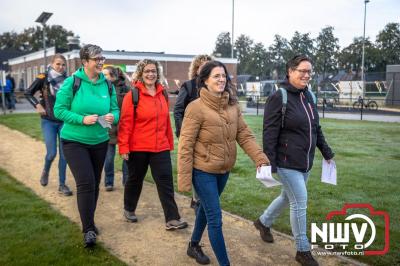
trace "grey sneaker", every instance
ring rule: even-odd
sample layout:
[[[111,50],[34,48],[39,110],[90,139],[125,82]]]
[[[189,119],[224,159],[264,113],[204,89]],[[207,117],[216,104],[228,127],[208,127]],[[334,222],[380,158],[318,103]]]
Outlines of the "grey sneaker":
[[[88,231],[86,234],[85,232],[83,238],[84,242],[84,247],[87,248],[94,246],[96,243],[96,233],[93,231]]]
[[[59,193],[65,196],[72,196],[73,193],[72,192],[67,185],[60,185],[58,189]]]
[[[133,223],[138,221],[138,220],[134,212],[132,212],[124,210],[124,216],[127,220],[128,221]]]
[[[48,182],[49,173],[44,170],[43,170],[41,175],[40,184],[43,186],[47,186]]]
[[[188,227],[188,226],[187,222],[179,220],[171,220],[166,223],[166,230],[185,229],[184,228]]]
[[[113,186],[111,185],[107,185],[105,188],[105,190],[109,192],[112,191],[113,191]]]

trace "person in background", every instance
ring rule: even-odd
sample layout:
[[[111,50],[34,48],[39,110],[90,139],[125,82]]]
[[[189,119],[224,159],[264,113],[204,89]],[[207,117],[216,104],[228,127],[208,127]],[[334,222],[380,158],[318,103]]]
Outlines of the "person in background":
[[[99,232],[94,220],[98,197],[101,175],[108,147],[109,137],[107,124],[117,124],[119,117],[119,111],[115,89],[104,77],[102,70],[105,59],[102,54],[102,50],[98,45],[87,44],[80,49],[80,57],[82,66],[70,77],[65,80],[57,96],[54,112],[56,118],[65,121],[61,133],[64,155],[76,182],[78,208],[82,224],[83,238],[85,247],[90,247],[96,244],[96,237]],[[81,85],[76,86],[78,80]]]
[[[235,164],[237,151],[237,143],[250,157],[258,168],[269,163],[268,159],[258,145],[254,136],[244,121],[236,98],[233,94],[229,75],[224,64],[218,61],[209,61],[202,67],[198,77],[198,83],[200,98],[189,104],[186,110],[179,140],[178,155],[178,190],[183,191],[190,191],[193,184],[200,200],[200,205],[196,214],[196,219],[192,235],[187,250],[187,255],[193,258],[200,264],[209,264],[211,259],[202,252],[200,243],[204,230],[208,225],[208,235],[213,250],[220,265],[230,265],[222,229],[222,213],[219,200],[226,184],[231,170]]]
[[[272,172],[279,175],[282,186],[281,194],[273,201],[259,218],[254,222],[254,226],[259,230],[262,240],[270,243],[274,242],[270,229],[275,220],[286,207],[290,205],[290,221],[292,232],[296,242],[297,253],[295,259],[302,265],[316,266],[318,263],[311,254],[306,232],[307,189],[306,185],[313,163],[316,146],[329,163],[335,155],[325,140],[319,121],[318,113],[311,92],[307,90],[312,71],[312,64],[310,59],[303,55],[297,55],[287,62],[286,66],[287,78],[280,86],[287,91],[287,101],[285,114],[283,116],[283,93],[279,90],[268,98],[265,106],[263,136],[263,148],[271,162]]]
[[[121,117],[118,130],[118,138],[119,152],[124,160],[128,160],[128,178],[125,185],[124,198],[124,215],[127,220],[131,222],[137,222],[136,210],[142,189],[144,178],[150,165],[153,178],[156,184],[159,197],[164,213],[166,225],[166,230],[182,229],[188,226],[186,222],[181,220],[177,205],[174,198],[174,191],[171,159],[170,152],[174,147],[174,142],[170,119],[167,94],[160,82],[162,75],[159,62],[149,59],[144,59],[138,62],[132,86],[137,89],[139,102],[135,108],[133,104],[133,99],[132,90],[127,93],[123,101],[121,112]]]
[[[114,162],[116,150],[117,138],[118,130],[117,126],[113,125],[109,132],[110,138],[107,151],[104,167],[105,174],[105,178],[104,182],[106,191],[112,191],[114,186]],[[120,68],[111,66],[106,66],[103,71],[105,78],[112,82],[115,88],[117,96],[118,104],[119,108],[121,108],[123,99],[125,95],[129,90],[128,82],[126,76]],[[126,181],[128,175],[128,171],[127,162],[124,160],[122,160],[122,184],[124,185]]]
[[[59,186],[58,190],[62,195],[71,196],[73,193],[65,183],[66,179],[66,163],[62,147],[62,143],[60,139],[60,132],[63,125],[63,122],[55,117],[53,110],[58,93],[62,84],[67,77],[66,72],[66,60],[64,56],[60,54],[55,54],[47,71],[38,75],[34,81],[25,92],[25,96],[35,109],[37,113],[41,116],[41,125],[44,141],[46,145],[46,152],[44,166],[39,183],[43,186],[47,186],[48,182],[51,165],[57,154],[57,142],[58,140],[59,159],[58,164]],[[40,97],[39,101],[34,95],[39,92]]]
[[[6,80],[9,80],[10,82],[10,97],[11,101],[10,102],[11,106],[11,110],[15,110],[16,109],[15,106],[16,102],[15,89],[16,87],[15,80],[11,75],[11,73],[8,73],[6,76]]]
[[[179,91],[174,108],[174,116],[176,131],[176,135],[179,139],[183,119],[185,110],[188,104],[199,97],[198,88],[196,80],[200,72],[202,66],[213,59],[211,56],[204,54],[200,55],[197,55],[192,61],[190,65],[188,74],[189,80],[183,83]],[[192,191],[192,197],[191,201],[190,206],[196,211],[199,205],[198,198],[194,188]]]

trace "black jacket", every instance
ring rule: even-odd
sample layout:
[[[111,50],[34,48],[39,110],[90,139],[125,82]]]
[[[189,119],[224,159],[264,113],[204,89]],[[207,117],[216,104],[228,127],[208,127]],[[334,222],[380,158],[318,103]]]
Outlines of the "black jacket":
[[[286,82],[280,86],[286,88],[287,92],[287,106],[283,129],[282,126],[282,95],[279,90],[268,98],[265,106],[264,115],[263,140],[263,148],[271,163],[272,171],[276,173],[276,167],[294,169],[303,172],[307,172],[312,168],[315,151],[315,147],[318,147],[325,159],[328,160],[333,158],[334,154],[325,140],[319,121],[319,116],[311,95],[306,89],[298,90]]]
[[[36,78],[30,86],[25,92],[25,96],[30,103],[36,108],[36,105],[40,103],[46,111],[46,115],[41,115],[41,118],[58,122],[62,123],[62,121],[55,118],[53,110],[56,98],[50,91],[50,87],[49,83],[47,79],[47,73],[40,73]],[[38,101],[34,96],[38,90],[40,93],[40,100]]]
[[[176,129],[176,136],[179,138],[181,128],[184,116],[184,113],[186,108],[188,104],[199,97],[196,83],[196,79],[194,79],[184,82],[179,91],[174,108],[174,117]]]

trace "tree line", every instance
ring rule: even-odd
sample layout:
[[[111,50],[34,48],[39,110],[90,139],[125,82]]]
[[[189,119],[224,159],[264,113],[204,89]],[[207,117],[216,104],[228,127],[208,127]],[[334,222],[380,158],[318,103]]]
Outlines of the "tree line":
[[[276,79],[284,77],[285,73],[285,62],[296,54],[304,54],[311,58],[314,63],[314,68],[315,72],[325,77],[329,74],[334,74],[341,70],[348,72],[361,73],[363,37],[355,37],[350,45],[340,49],[339,44],[339,40],[334,34],[334,27],[328,26],[323,28],[315,39],[311,38],[309,33],[301,33],[296,31],[290,41],[277,33],[274,37],[273,43],[267,48],[260,42],[255,43],[249,36],[243,34],[238,37],[234,44],[234,56],[238,61],[238,65],[237,69],[238,75],[244,74],[248,74],[259,77],[261,79]],[[367,37],[365,41],[365,72],[385,72],[387,64],[400,64],[400,23],[388,23],[379,33],[374,43]],[[231,57],[231,38],[229,32],[223,32],[218,35],[213,55],[217,57]]]
[[[301,33],[296,31],[290,40],[276,33],[273,42],[267,49],[262,42],[256,42],[248,36],[243,34],[236,39],[234,46],[234,55],[238,60],[237,71],[239,75],[246,74],[257,76],[261,79],[275,79],[282,78],[285,73],[285,62],[296,54],[305,54],[313,60],[315,72],[324,76],[336,73],[340,70],[351,71],[359,74],[361,69],[363,37],[355,37],[351,44],[341,49],[338,44],[339,40],[334,34],[334,29],[331,25],[323,28],[315,39],[311,38],[310,33]],[[365,43],[365,72],[385,72],[387,64],[400,64],[400,23],[389,23],[379,32],[374,43],[367,37]],[[27,53],[37,51],[43,48],[42,38],[43,30],[41,26],[29,27],[19,34],[13,31],[0,34],[0,50],[10,49]],[[59,25],[46,26],[46,47],[55,46],[62,49],[68,49],[67,37],[75,34]],[[229,32],[223,32],[218,35],[213,55],[217,57],[231,57],[231,38]]]
[[[25,28],[24,31],[20,33],[13,31],[9,32],[5,32],[0,35],[0,50],[11,50],[24,52],[28,53],[37,51],[43,48],[43,28],[38,26],[34,27]],[[75,34],[73,32],[66,29],[59,25],[52,25],[50,26],[46,26],[46,47],[50,47],[55,46],[62,49],[67,49],[68,47],[67,36],[72,36]]]

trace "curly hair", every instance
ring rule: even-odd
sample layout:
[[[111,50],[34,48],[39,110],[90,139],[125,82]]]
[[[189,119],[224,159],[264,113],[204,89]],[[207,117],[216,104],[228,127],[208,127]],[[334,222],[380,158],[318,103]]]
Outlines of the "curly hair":
[[[197,73],[200,66],[205,62],[213,60],[214,59],[210,56],[206,54],[203,54],[195,56],[190,65],[189,69],[188,76],[190,80],[196,78],[197,78],[198,74]]]
[[[162,69],[160,64],[158,61],[150,59],[141,59],[136,65],[136,71],[133,73],[132,78],[135,83],[135,81],[139,81],[143,82],[143,71],[146,65],[152,64],[156,66],[157,72],[157,78],[156,83],[158,83],[162,84],[164,77],[163,79]]]
[[[232,105],[236,104],[238,101],[236,96],[233,91],[233,87],[234,88],[232,84],[231,79],[225,65],[222,63],[218,61],[209,61],[202,67],[200,73],[197,78],[197,84],[199,89],[207,88],[205,82],[210,76],[213,69],[217,67],[221,67],[224,69],[226,76],[226,82],[225,86],[224,91],[228,92],[229,96],[229,104]]]

